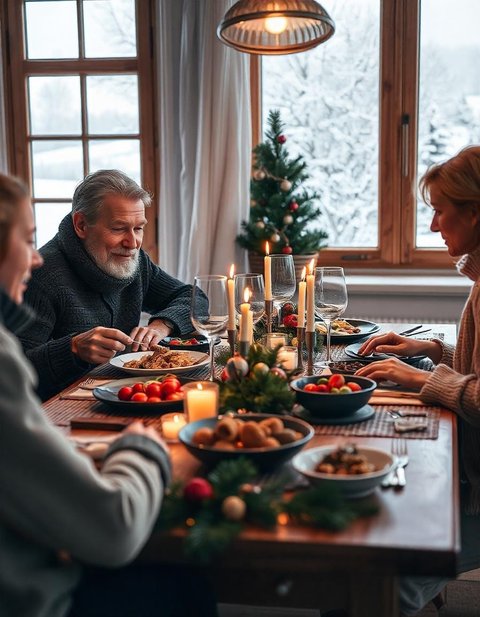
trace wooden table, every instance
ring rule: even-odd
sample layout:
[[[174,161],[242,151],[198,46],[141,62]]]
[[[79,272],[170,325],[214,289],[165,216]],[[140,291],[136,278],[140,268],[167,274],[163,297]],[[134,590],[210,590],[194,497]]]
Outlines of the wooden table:
[[[288,525],[270,531],[249,527],[214,567],[209,568],[220,602],[273,606],[329,609],[344,606],[352,617],[398,617],[397,585],[398,575],[405,574],[454,576],[460,542],[459,527],[459,487],[458,483],[456,417],[450,412],[442,409],[438,439],[408,439],[410,461],[407,470],[407,485],[403,490],[385,489],[371,497],[379,504],[379,513],[373,517],[358,520],[343,532],[335,533]],[[182,562],[182,533],[175,532],[167,535],[154,534],[140,557],[146,562]],[[173,445],[171,449],[175,479],[185,480],[200,472],[200,464],[179,445]],[[389,449],[392,441],[384,437],[355,437],[355,443]],[[345,443],[345,437],[316,435],[307,447],[313,447],[327,443]],[[56,397],[44,405],[47,413],[52,416],[60,406],[68,406],[71,401],[60,401]],[[93,407],[95,403],[82,401],[80,405]],[[396,330],[408,326],[396,324]],[[446,338],[451,340],[452,328]]]

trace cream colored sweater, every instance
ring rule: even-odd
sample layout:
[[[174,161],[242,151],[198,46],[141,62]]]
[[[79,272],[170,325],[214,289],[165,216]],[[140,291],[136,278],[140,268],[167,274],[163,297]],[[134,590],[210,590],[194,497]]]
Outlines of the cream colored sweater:
[[[456,348],[444,344],[442,358],[421,390],[420,397],[426,403],[442,405],[457,413],[460,418],[460,441],[461,463],[470,485],[470,498],[466,508],[469,513],[480,514],[480,248],[474,252],[463,257],[457,265],[460,272],[470,278],[474,283],[462,314]]]

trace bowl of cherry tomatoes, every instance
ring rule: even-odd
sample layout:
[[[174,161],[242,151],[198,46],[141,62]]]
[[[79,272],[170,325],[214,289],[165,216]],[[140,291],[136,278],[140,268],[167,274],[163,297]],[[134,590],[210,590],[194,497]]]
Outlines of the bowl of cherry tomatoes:
[[[179,410],[183,409],[183,384],[192,380],[169,374],[156,379],[140,378],[135,381],[131,378],[116,380],[94,389],[93,393],[96,399],[108,405],[127,411],[135,411],[160,413]]]
[[[186,338],[176,337],[167,337],[161,340],[160,344],[172,350],[186,350],[204,352],[209,352],[209,344],[207,338],[200,336],[195,337]]]
[[[344,375],[336,373],[329,376],[312,376],[299,378],[290,383],[291,388],[295,391],[297,402],[311,412],[312,416],[329,418],[347,416],[355,412],[366,405],[377,385],[375,381],[365,377]]]

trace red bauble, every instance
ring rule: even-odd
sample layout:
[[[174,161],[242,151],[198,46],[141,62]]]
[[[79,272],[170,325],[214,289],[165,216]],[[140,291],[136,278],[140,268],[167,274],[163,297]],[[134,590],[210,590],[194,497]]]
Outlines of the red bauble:
[[[289,205],[289,210],[293,212],[297,211],[299,207],[299,204],[295,201],[291,201]]]
[[[206,479],[198,477],[194,477],[188,482],[184,488],[184,496],[188,501],[195,502],[200,502],[207,499],[211,499],[213,496],[213,490],[212,486]]]
[[[285,135],[282,134],[277,137],[277,139],[278,143],[283,144],[285,143],[287,139]]]
[[[286,246],[282,248],[282,253],[285,254],[292,254],[293,252],[293,251],[292,247],[288,246]]]

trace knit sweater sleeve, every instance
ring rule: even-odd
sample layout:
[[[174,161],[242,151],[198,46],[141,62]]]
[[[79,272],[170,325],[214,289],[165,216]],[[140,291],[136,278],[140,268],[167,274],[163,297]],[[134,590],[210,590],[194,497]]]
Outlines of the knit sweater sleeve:
[[[109,455],[100,473],[86,456],[80,455],[61,433],[47,421],[32,390],[32,371],[23,359],[21,350],[15,339],[0,328],[0,407],[2,418],[2,429],[0,433],[0,521],[18,533],[55,551],[64,550],[80,561],[106,566],[120,565],[135,557],[149,536],[158,514],[163,492],[162,476],[169,475],[165,465],[165,453],[156,442],[144,437],[128,435],[120,439]]]

